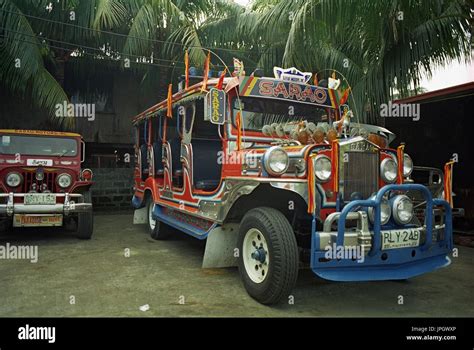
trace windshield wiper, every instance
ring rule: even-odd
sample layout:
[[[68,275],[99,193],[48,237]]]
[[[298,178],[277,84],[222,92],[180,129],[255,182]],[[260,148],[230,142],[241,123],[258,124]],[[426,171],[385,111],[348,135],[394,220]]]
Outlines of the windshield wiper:
[[[70,152],[70,150],[65,150],[65,151],[61,153],[56,153],[52,155],[54,156],[58,156],[60,158],[66,154]]]

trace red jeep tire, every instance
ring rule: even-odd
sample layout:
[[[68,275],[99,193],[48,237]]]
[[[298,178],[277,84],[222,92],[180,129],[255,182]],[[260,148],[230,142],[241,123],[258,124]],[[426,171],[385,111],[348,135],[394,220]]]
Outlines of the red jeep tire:
[[[78,215],[77,229],[76,234],[77,238],[82,239],[90,239],[93,233],[93,213],[91,210],[90,212],[80,213]],[[84,199],[84,203],[92,203],[91,194],[89,190],[83,194]]]

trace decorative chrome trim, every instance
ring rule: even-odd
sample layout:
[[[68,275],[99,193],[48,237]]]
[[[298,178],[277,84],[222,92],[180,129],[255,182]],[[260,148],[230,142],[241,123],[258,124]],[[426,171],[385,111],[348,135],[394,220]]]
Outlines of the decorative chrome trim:
[[[279,189],[291,191],[301,196],[304,201],[308,204],[308,187],[306,183],[307,182],[301,182],[297,183],[293,182],[274,181],[269,183],[271,186]]]
[[[348,152],[361,152],[380,153],[380,148],[376,145],[361,136],[356,137],[351,139],[345,140],[340,142],[339,155],[339,177],[338,175],[339,183],[338,185],[339,189],[339,193],[344,194],[344,184],[345,182],[344,169],[346,165],[345,158],[345,154]],[[364,151],[356,148],[350,148],[354,145],[362,142],[368,144],[368,149]]]
[[[219,202],[212,201],[208,201],[204,199],[200,200],[199,205],[199,214],[219,223],[224,221],[233,205],[241,196],[250,194],[259,185],[258,181],[249,180],[241,181],[228,181],[226,180],[224,192]]]
[[[262,183],[277,182],[284,182],[284,183],[288,182],[303,183],[307,183],[307,179],[287,178],[281,178],[277,179],[271,178],[251,178],[243,176],[240,177],[236,176],[232,176],[230,177],[226,177],[225,180],[229,180],[248,181],[253,181]]]

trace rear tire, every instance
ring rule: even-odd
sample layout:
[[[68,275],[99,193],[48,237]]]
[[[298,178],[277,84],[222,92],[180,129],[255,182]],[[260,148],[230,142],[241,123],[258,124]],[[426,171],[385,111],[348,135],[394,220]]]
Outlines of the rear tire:
[[[154,203],[150,195],[147,200],[148,225],[148,229],[150,234],[150,237],[155,240],[164,240],[168,238],[170,234],[170,230],[169,227],[158,220],[153,219],[153,215]]]
[[[91,210],[90,212],[80,213],[78,215],[77,230],[76,234],[77,238],[82,239],[90,239],[93,233],[93,213]],[[83,194],[84,199],[84,203],[92,203],[91,194],[89,190]]]
[[[296,239],[292,228],[285,216],[279,211],[273,208],[261,207],[250,211],[245,215],[240,224],[238,244],[240,251],[238,262],[240,274],[248,294],[256,300],[263,304],[274,304],[289,296],[297,280],[299,263],[299,257]]]

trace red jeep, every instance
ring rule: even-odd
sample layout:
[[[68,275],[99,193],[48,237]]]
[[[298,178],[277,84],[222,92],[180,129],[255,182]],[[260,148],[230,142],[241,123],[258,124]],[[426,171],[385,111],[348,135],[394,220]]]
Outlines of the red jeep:
[[[83,239],[89,239],[93,232],[93,220],[90,188],[92,184],[92,171],[88,169],[80,170],[85,154],[85,144],[79,134],[60,132],[21,130],[0,130],[0,221],[6,221],[6,227],[21,227],[68,226],[76,222],[77,237]]]

